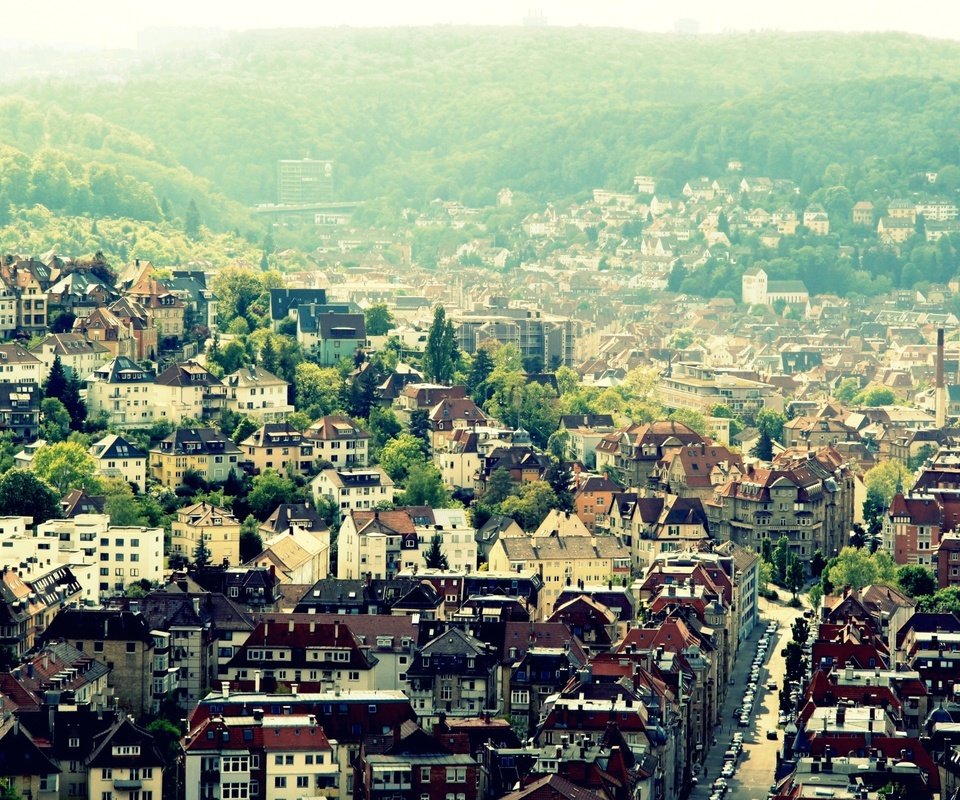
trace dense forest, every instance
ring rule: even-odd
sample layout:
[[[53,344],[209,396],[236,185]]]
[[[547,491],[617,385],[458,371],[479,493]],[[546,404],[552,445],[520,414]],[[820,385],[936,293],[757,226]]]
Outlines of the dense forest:
[[[437,29],[280,31],[237,34],[201,58],[194,52],[143,63],[121,81],[24,81],[14,88],[47,108],[62,108],[84,123],[80,130],[44,124],[44,133],[69,150],[93,152],[157,187],[155,194],[184,196],[173,184],[192,176],[177,170],[180,164],[229,197],[247,204],[274,201],[276,160],[306,156],[335,159],[338,194],[344,198],[386,197],[415,205],[440,196],[485,205],[504,184],[542,200],[573,196],[595,186],[628,189],[634,173],[654,174],[681,183],[696,173],[717,174],[731,158],[742,160],[746,172],[794,179],[808,192],[822,185],[832,164],[853,193],[895,184],[912,171],[958,164],[960,44],[895,34],[761,34],[702,37],[665,36],[605,29]],[[23,127],[7,122],[0,129],[5,138]],[[90,122],[90,113],[110,123]]]

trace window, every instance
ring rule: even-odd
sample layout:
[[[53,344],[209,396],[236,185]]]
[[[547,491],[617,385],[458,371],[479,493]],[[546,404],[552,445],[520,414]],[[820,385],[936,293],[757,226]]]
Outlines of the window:
[[[283,765],[283,755],[275,755],[275,765]]]
[[[112,768],[103,768],[101,771],[101,779],[106,780],[112,780]]]
[[[112,800],[112,792],[109,791],[105,791],[101,793],[101,800]]]
[[[296,788],[308,788],[309,784],[309,780],[308,776],[296,776]]]
[[[224,800],[245,800],[248,796],[248,784],[239,782],[226,782],[222,784],[221,797]]]
[[[291,754],[289,754],[285,756],[285,764],[288,765],[293,765],[294,763],[294,756]]]
[[[126,649],[126,653],[131,654],[136,652],[136,642],[126,642],[125,649]]]
[[[274,779],[274,788],[286,788],[286,776],[276,776]]]
[[[466,768],[451,768],[449,767],[445,769],[446,775],[446,783],[462,783],[466,782]]]
[[[431,768],[427,766],[428,767],[420,766],[420,779],[421,783],[429,783],[431,779]]]

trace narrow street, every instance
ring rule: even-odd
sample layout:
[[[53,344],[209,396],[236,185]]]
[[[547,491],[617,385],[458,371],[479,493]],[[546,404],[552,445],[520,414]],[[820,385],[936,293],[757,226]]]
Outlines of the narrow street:
[[[710,748],[698,783],[689,796],[694,800],[706,800],[712,792],[711,785],[721,774],[724,753],[730,747],[734,731],[743,732],[743,749],[738,758],[734,775],[727,779],[728,791],[723,800],[762,800],[767,794],[773,781],[777,754],[782,747],[783,731],[778,725],[778,690],[768,690],[765,684],[772,682],[782,687],[785,675],[785,662],[780,652],[789,640],[791,624],[804,610],[790,608],[784,601],[772,602],[760,599],[760,621],[750,637],[741,646],[733,669],[734,684],[728,686],[715,745]],[[749,727],[740,728],[733,716],[734,709],[741,705],[749,681],[750,669],[759,640],[765,633],[767,624],[775,619],[780,625],[771,638],[765,662],[761,669]],[[766,739],[767,730],[777,730],[777,740]]]

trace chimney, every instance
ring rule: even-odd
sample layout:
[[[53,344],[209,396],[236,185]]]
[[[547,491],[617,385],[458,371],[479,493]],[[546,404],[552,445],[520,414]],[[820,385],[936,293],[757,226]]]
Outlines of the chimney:
[[[946,416],[947,396],[944,378],[944,332],[943,328],[937,328],[936,374],[935,409],[936,425],[938,429],[943,429],[946,425]]]

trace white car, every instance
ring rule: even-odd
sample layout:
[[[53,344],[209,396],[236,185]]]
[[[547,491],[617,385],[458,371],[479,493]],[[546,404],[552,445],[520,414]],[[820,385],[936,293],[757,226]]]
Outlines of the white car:
[[[742,742],[744,738],[743,732],[733,732],[732,739],[735,742]]]
[[[725,778],[729,778],[733,777],[735,771],[732,764],[728,763],[722,770],[721,775]]]

